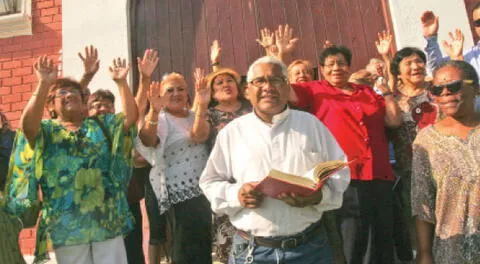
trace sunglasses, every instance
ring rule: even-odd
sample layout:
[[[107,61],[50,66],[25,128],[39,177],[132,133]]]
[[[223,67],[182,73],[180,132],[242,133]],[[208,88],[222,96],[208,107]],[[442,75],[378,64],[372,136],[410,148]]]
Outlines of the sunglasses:
[[[448,93],[454,94],[458,93],[463,87],[463,84],[473,84],[473,80],[458,80],[445,84],[439,85],[435,85],[431,86],[430,91],[430,93],[434,96],[440,96],[445,88],[450,92]]]
[[[474,20],[473,23],[475,27],[480,27],[480,19],[476,19],[478,20]]]

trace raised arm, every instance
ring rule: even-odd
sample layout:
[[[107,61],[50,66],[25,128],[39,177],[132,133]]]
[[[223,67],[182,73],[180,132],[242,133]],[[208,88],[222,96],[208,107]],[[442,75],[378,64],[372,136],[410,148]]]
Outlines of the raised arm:
[[[138,108],[139,118],[139,127],[141,127],[145,118],[147,105],[147,93],[151,83],[152,79],[151,80],[152,74],[157,66],[159,61],[158,52],[151,49],[147,49],[144,53],[143,58],[137,57],[137,63],[139,71],[140,78],[139,79],[139,86],[135,100]]]
[[[218,40],[214,40],[210,48],[210,56],[212,68],[212,71],[215,72],[219,70],[220,68],[221,48],[219,43]]]
[[[28,102],[26,107],[23,112],[20,121],[21,129],[25,135],[31,148],[34,148],[35,144],[35,138],[39,132],[41,119],[42,119],[43,112],[48,95],[49,89],[55,82],[57,74],[57,68],[52,59],[50,59],[46,56],[40,56],[34,64],[34,68],[38,82],[37,86]]]
[[[378,33],[377,35],[378,39],[375,42],[376,47],[378,52],[381,56],[385,64],[387,75],[387,83],[390,91],[394,92],[396,89],[397,78],[390,71],[391,58],[392,42],[392,36],[390,32],[385,30],[383,31]],[[384,83],[378,83],[378,85],[382,85]]]
[[[275,44],[277,48],[278,52],[277,58],[283,61],[285,64],[287,60],[291,60],[291,55],[299,39],[297,38],[293,38],[293,30],[288,24],[283,27],[281,24],[275,32]]]
[[[204,76],[203,70],[196,68],[194,73],[195,81],[195,97],[198,104],[195,110],[195,118],[194,123],[191,130],[190,135],[191,140],[197,143],[203,143],[208,139],[210,131],[210,127],[209,123],[207,119],[208,111],[208,107],[211,97],[211,91],[209,87],[207,87],[207,82]]]
[[[161,94],[160,84],[157,82],[152,82],[147,93],[148,99],[149,105],[150,103],[149,111],[145,117],[145,121],[141,127],[139,133],[139,137],[143,144],[148,147],[154,147],[158,145],[160,141],[157,135],[157,130],[159,114],[161,110],[166,104],[166,99],[163,94]]]
[[[442,54],[439,46],[437,37],[439,25],[439,17],[435,15],[432,11],[425,11],[421,17],[422,30],[424,38],[427,40],[427,44],[424,50],[426,54],[427,58],[427,69],[431,74],[445,59]]]
[[[109,72],[111,77],[113,81],[117,84],[122,104],[122,109],[125,116],[124,126],[124,130],[127,131],[131,126],[135,124],[138,118],[138,111],[136,103],[134,98],[128,86],[127,77],[130,67],[127,63],[125,59],[118,58],[113,60],[113,64],[109,68]]]
[[[85,47],[85,56],[84,54],[83,56],[81,52],[78,53],[79,58],[82,60],[84,68],[84,72],[80,81],[83,91],[84,94],[89,94],[88,86],[91,81],[96,73],[98,72],[99,68],[100,61],[98,58],[98,50],[92,45]]]

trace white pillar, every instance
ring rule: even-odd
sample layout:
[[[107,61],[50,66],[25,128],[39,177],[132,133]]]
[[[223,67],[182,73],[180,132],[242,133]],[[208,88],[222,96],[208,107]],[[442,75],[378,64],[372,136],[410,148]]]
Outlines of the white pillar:
[[[111,65],[113,58],[118,57],[126,58],[128,62],[130,55],[130,36],[128,28],[129,22],[129,11],[128,0],[64,0],[62,3],[62,16],[63,22],[62,26],[63,50],[63,75],[66,77],[72,77],[79,80],[83,72],[83,65],[77,54],[80,50],[84,54],[84,47],[91,44],[98,48],[100,60],[100,68],[96,75],[89,86],[92,92],[100,88],[112,90],[116,97],[116,102],[115,104],[117,111],[121,110],[121,106],[117,88],[115,84],[111,79],[108,73],[108,67]],[[131,85],[131,72],[129,82]]]

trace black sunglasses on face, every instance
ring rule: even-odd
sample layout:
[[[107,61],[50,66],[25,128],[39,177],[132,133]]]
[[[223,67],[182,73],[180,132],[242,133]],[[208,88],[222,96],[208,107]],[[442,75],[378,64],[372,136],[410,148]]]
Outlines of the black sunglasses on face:
[[[480,27],[480,19],[476,19],[478,20],[474,20],[473,23],[475,27]]]
[[[471,80],[458,80],[445,84],[439,85],[435,85],[431,86],[430,91],[430,93],[434,96],[440,96],[445,88],[452,94],[456,94],[457,93],[463,88],[463,84],[471,84],[474,82]]]

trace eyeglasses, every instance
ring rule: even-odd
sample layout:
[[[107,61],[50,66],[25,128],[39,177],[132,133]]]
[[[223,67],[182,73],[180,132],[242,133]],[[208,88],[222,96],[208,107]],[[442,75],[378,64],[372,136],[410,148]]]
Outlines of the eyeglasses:
[[[445,88],[450,92],[448,93],[454,94],[458,93],[463,87],[463,84],[473,84],[473,80],[457,80],[446,84],[436,85],[431,86],[430,91],[430,93],[434,96],[440,96]]]
[[[254,79],[251,81],[250,82],[252,85],[259,88],[262,87],[268,83],[275,87],[279,87],[280,86],[286,82],[286,78],[277,76],[269,77],[263,76],[265,77],[258,77]]]
[[[106,109],[112,109],[113,105],[112,103],[106,102],[108,103],[95,102],[93,103],[88,107],[91,109],[93,109],[98,110],[102,108],[102,107]]]
[[[55,98],[64,97],[68,95],[66,94],[70,94],[69,93],[74,96],[78,96],[82,94],[81,93],[80,91],[75,89],[69,90],[59,89],[55,94]]]
[[[480,19],[476,19],[478,20],[474,20],[473,23],[475,27],[480,27]]]

